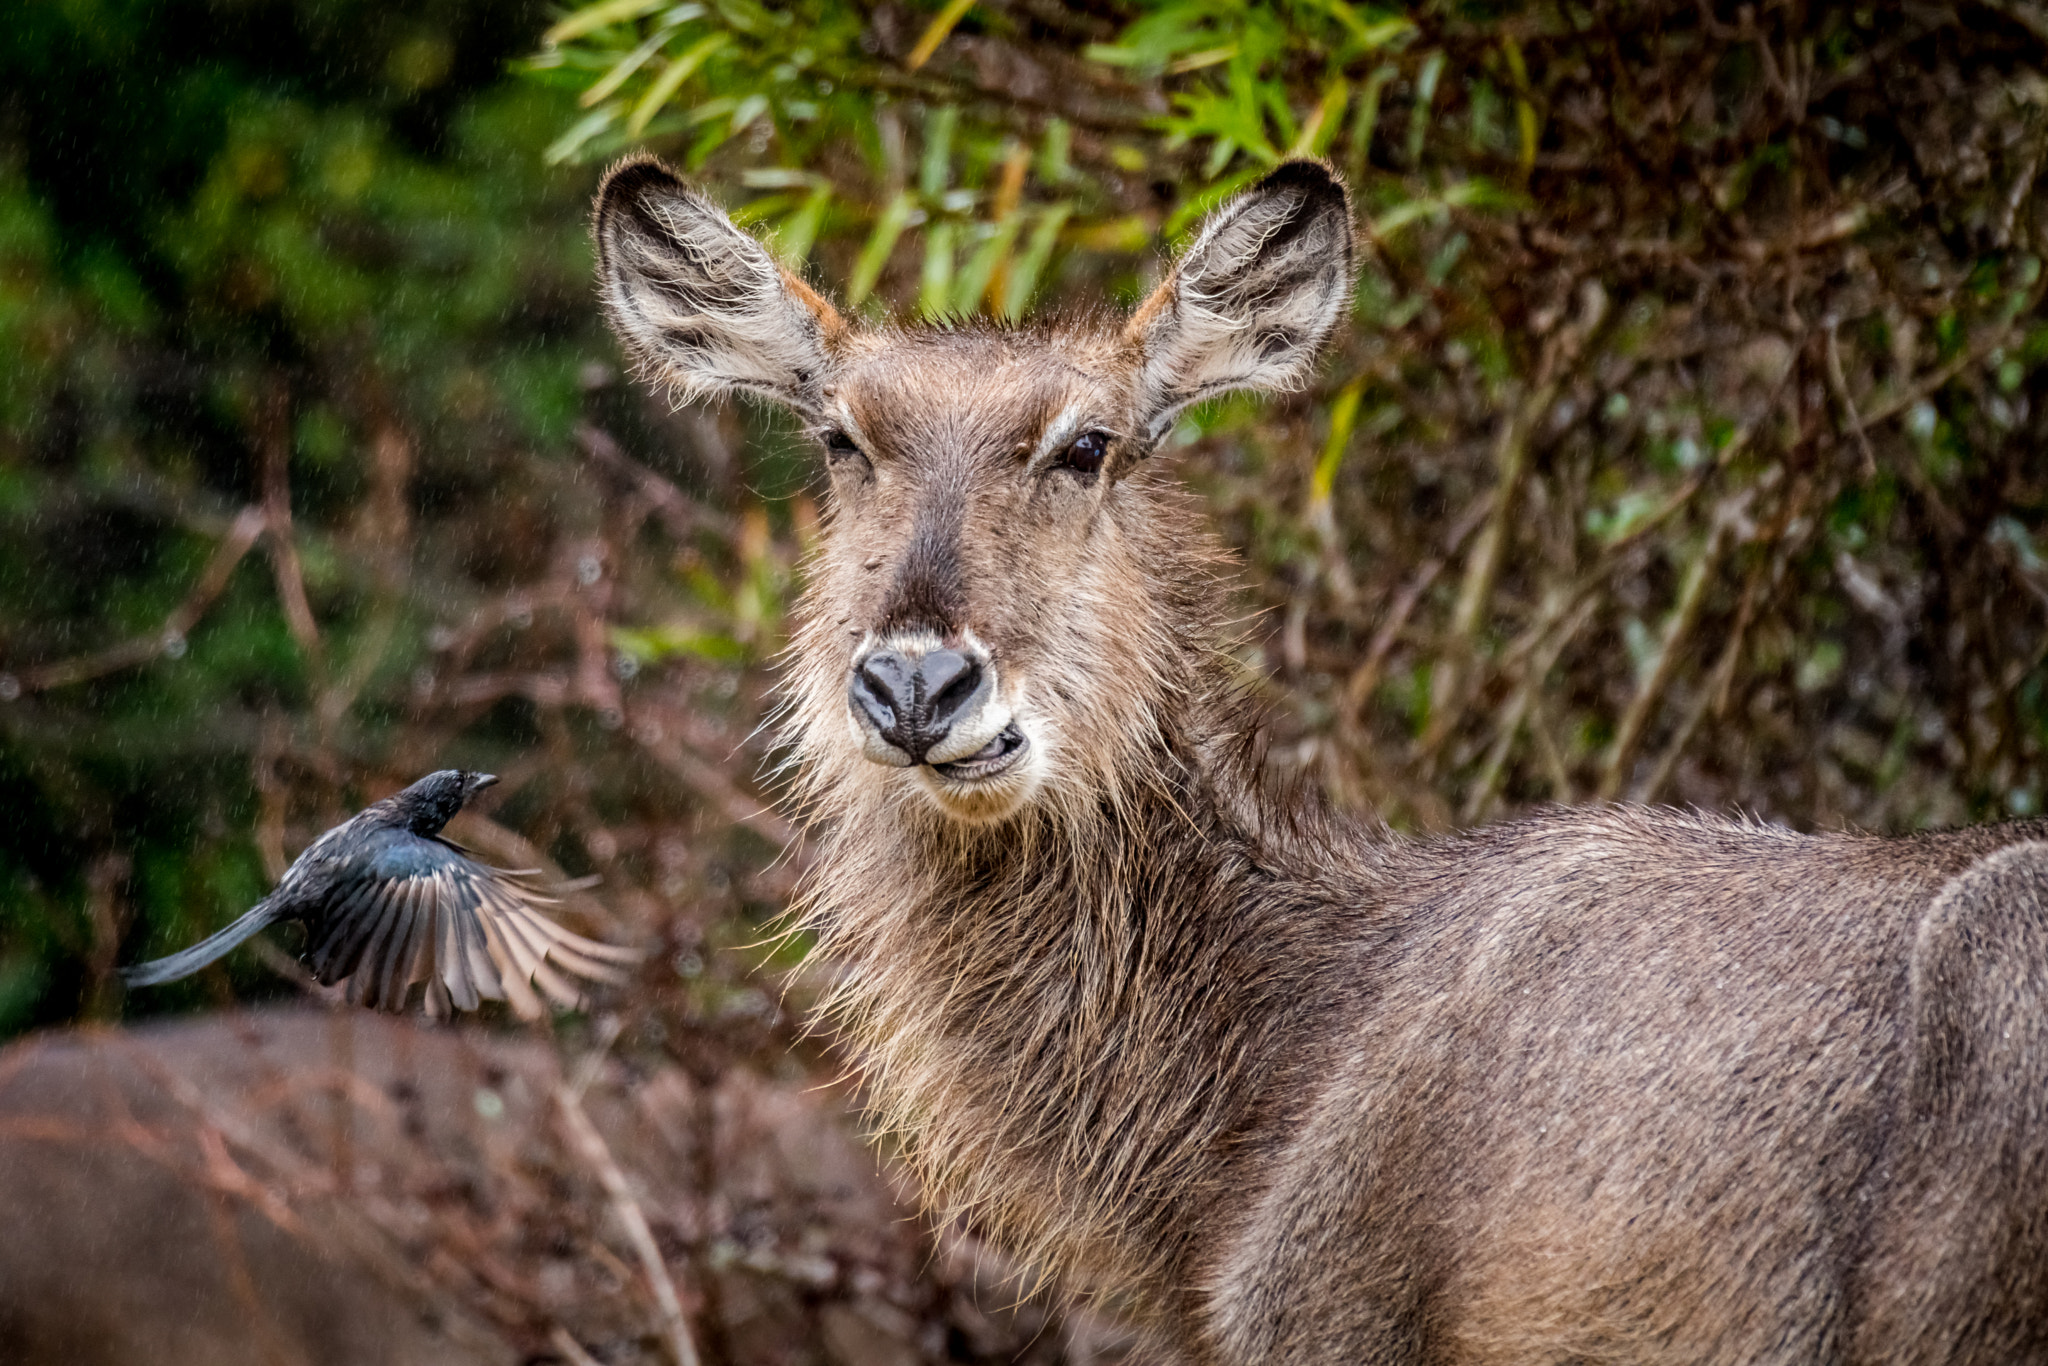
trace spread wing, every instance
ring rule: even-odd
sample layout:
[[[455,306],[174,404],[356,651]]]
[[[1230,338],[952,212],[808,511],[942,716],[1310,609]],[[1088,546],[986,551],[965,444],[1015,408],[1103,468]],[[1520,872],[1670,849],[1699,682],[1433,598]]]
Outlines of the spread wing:
[[[442,841],[394,830],[380,833],[370,849],[350,861],[308,921],[307,959],[323,985],[346,981],[349,1001],[389,1010],[403,1010],[412,984],[425,982],[428,1010],[445,1017],[452,1007],[473,1011],[484,998],[506,1000],[523,1018],[537,1017],[543,1009],[535,987],[560,1006],[581,1006],[583,993],[564,973],[594,981],[620,981],[622,967],[639,960],[638,952],[588,940],[559,927],[534,907],[552,902],[519,882],[525,874],[489,868]]]

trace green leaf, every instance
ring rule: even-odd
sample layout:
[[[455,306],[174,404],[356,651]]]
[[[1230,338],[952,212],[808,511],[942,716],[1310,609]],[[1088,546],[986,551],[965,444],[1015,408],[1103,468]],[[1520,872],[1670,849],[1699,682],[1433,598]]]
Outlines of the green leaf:
[[[613,65],[607,73],[580,96],[579,104],[586,108],[596,105],[611,95],[644,64],[653,57],[675,32],[674,27],[662,27]]]
[[[1310,496],[1312,504],[1327,505],[1331,498],[1335,477],[1349,443],[1366,380],[1362,375],[1345,386],[1332,401],[1329,434],[1311,479]]]
[[[1007,260],[1021,226],[1022,214],[1014,211],[993,227],[956,279],[954,296],[955,311],[963,315],[971,315],[979,311],[983,300],[997,271]]]
[[[577,11],[560,20],[543,34],[542,43],[558,45],[613,24],[634,19],[657,7],[661,0],[602,0],[602,2]]]
[[[927,27],[917,43],[905,59],[905,67],[914,71],[923,66],[960,20],[972,8],[973,0],[950,0]]]
[[[800,207],[786,219],[774,240],[773,249],[783,265],[793,270],[800,269],[809,257],[820,231],[833,196],[833,188],[828,184],[818,184]]]
[[[1419,166],[1430,119],[1430,114],[1438,84],[1446,63],[1445,53],[1440,50],[1430,53],[1424,60],[1417,79],[1407,138],[1407,164],[1411,167]]]
[[[928,200],[936,201],[945,192],[949,178],[953,133],[958,122],[959,110],[949,105],[931,111],[925,120],[923,156],[920,169],[919,189]]]
[[[949,221],[941,221],[934,224],[926,235],[926,252],[921,278],[919,309],[922,315],[929,318],[939,317],[951,311],[953,300],[953,286],[956,225]]]
[[[878,217],[867,241],[862,249],[847,287],[848,307],[857,308],[871,294],[915,206],[915,197],[907,190],[898,193]]]
[[[551,166],[571,159],[587,143],[617,120],[623,107],[623,101],[615,101],[593,111],[575,124],[543,152],[543,160]]]
[[[1060,203],[1043,209],[1024,251],[1012,266],[1005,283],[1000,314],[1006,318],[1015,318],[1022,315],[1057,242],[1060,230],[1073,212],[1072,204]]]
[[[625,131],[629,137],[639,137],[656,113],[672,98],[686,80],[700,68],[707,59],[730,42],[730,34],[716,33],[702,38],[678,57],[670,61],[637,102],[627,122]]]

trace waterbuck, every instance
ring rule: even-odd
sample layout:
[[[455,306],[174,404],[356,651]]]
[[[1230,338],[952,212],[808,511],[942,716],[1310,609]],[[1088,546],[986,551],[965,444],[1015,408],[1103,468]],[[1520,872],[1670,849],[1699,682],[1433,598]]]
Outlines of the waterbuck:
[[[2048,1362],[2048,823],[1896,839],[1812,835],[1667,810],[1585,808],[1427,841],[1341,821],[1262,779],[1218,612],[1230,560],[1153,451],[1187,405],[1223,392],[1297,386],[1352,297],[1352,238],[1346,192],[1324,166],[1292,162],[1216,212],[1158,290],[1128,318],[1031,327],[869,327],[847,320],[657,161],[614,169],[595,208],[601,291],[610,322],[647,380],[681,397],[747,392],[788,406],[815,432],[832,488],[789,659],[790,733],[820,853],[803,912],[845,974],[834,1004],[881,1118],[930,1192],[1067,1286],[1113,1294],[1173,1353],[1192,1362]]]

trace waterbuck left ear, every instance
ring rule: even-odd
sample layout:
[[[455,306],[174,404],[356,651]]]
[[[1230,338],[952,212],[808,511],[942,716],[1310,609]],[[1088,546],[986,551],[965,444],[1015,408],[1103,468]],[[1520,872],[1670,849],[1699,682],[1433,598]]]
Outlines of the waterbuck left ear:
[[[1134,313],[1124,333],[1143,353],[1140,404],[1150,435],[1157,439],[1188,404],[1234,389],[1283,390],[1304,383],[1318,351],[1348,309],[1352,295],[1354,242],[1347,193],[1328,165],[1313,161],[1286,162],[1262,181],[1215,212],[1164,283]]]
[[[647,379],[692,400],[738,390],[777,400],[809,418],[817,417],[834,345],[846,329],[830,303],[777,264],[760,242],[735,226],[717,206],[691,190],[660,161],[645,156],[622,162],[608,174],[597,196],[593,227],[599,254],[599,286],[608,322]]]

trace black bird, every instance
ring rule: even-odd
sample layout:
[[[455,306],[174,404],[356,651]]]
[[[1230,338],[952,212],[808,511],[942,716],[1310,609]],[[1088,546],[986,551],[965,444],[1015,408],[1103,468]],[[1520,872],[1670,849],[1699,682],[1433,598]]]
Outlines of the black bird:
[[[483,998],[506,1000],[524,1017],[536,1017],[542,1009],[531,983],[565,1008],[582,1004],[582,995],[555,967],[588,979],[618,981],[619,967],[639,960],[639,952],[591,941],[564,930],[531,909],[541,898],[514,880],[528,873],[495,869],[475,861],[439,832],[476,792],[498,781],[494,775],[443,769],[376,803],[314,841],[289,868],[274,891],[236,922],[186,951],[121,970],[128,986],[149,986],[181,978],[206,966],[271,924],[294,919],[307,925],[306,961],[322,985],[347,981],[350,1002],[396,1011],[404,1009],[412,984],[425,982],[427,1010],[444,1019],[452,1006],[473,1011]]]

